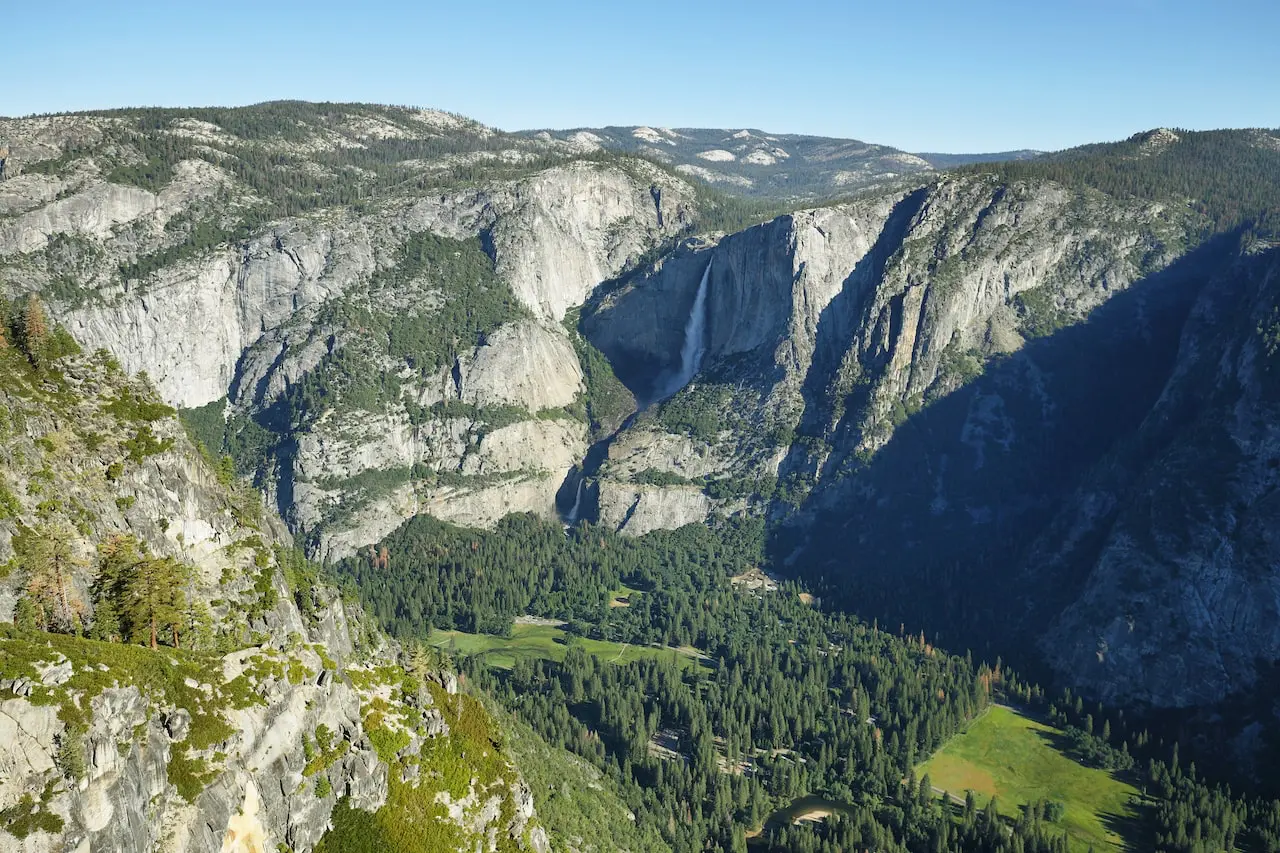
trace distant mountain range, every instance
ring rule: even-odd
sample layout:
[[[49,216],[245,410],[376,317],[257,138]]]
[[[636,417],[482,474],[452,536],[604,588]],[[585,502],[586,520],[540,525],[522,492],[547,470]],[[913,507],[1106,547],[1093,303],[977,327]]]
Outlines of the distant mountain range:
[[[823,198],[882,185],[913,174],[981,162],[1021,160],[1038,156],[1042,152],[1027,150],[974,154],[914,153],[858,140],[794,134],[771,134],[755,129],[683,128],[676,129],[644,126],[525,131],[524,135],[565,144],[582,153],[602,149],[652,157],[690,177],[698,178],[729,192],[744,196],[804,199]]]

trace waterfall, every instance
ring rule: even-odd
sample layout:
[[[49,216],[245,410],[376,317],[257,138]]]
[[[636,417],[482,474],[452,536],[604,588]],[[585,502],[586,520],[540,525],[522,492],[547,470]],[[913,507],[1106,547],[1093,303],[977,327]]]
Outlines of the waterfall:
[[[577,485],[574,502],[571,508],[565,517],[568,524],[575,524],[579,518],[581,499],[583,486],[585,482],[585,477],[580,476]]]
[[[686,323],[679,370],[669,381],[662,392],[658,395],[658,399],[668,399],[690,382],[698,370],[706,351],[705,333],[706,317],[706,295],[712,264],[709,260],[699,283],[691,313]]]

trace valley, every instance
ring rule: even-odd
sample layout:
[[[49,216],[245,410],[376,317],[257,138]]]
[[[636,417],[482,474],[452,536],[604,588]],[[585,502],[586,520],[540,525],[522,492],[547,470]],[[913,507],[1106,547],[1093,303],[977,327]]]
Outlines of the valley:
[[[450,113],[388,106],[287,101],[230,109],[134,109],[0,120],[10,151],[0,192],[0,456],[0,711],[0,813],[0,830],[26,853],[128,844],[127,832],[162,850],[517,850],[1008,851],[1277,849],[1280,625],[1275,528],[1280,447],[1274,431],[1280,307],[1280,131],[1159,131],[1042,156],[926,157],[845,139],[635,127],[508,133]]]

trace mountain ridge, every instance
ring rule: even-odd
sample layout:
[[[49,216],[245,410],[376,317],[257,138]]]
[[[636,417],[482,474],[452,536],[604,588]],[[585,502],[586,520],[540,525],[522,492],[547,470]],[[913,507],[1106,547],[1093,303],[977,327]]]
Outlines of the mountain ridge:
[[[776,198],[799,203],[881,187],[893,181],[944,168],[971,163],[1031,157],[1041,153],[1025,150],[988,154],[913,154],[893,147],[851,139],[787,133],[775,134],[754,129],[670,128],[639,125],[526,130],[518,134],[548,142],[556,142],[585,153],[602,148],[655,159],[682,174],[710,183],[728,192],[751,197]]]

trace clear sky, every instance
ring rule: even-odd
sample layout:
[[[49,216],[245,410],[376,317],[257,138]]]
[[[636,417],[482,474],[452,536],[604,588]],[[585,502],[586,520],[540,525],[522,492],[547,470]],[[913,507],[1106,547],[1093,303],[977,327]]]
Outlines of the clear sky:
[[[233,105],[285,98],[414,104],[457,111],[504,129],[632,124],[727,127],[854,137],[916,151],[990,151],[1025,147],[1047,149],[1124,137],[1150,127],[1280,126],[1280,0],[920,0],[909,2],[798,0],[571,2],[552,0],[309,2],[63,2],[11,3],[2,16],[0,115],[137,105]]]

